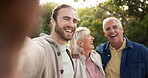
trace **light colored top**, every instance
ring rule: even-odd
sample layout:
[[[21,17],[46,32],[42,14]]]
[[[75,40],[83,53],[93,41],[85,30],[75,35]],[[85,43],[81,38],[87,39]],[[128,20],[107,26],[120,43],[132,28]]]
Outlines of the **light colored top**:
[[[63,77],[66,78],[73,78],[74,74],[74,72],[73,68],[72,63],[69,56],[66,51],[66,45],[61,45],[58,47],[60,47],[62,58],[63,66],[64,70]]]
[[[122,55],[122,51],[126,46],[126,40],[124,37],[124,41],[122,46],[117,50],[110,45],[109,47],[111,54],[111,58],[107,65],[105,70],[106,78],[120,78],[120,64]]]
[[[72,59],[74,60],[74,64],[75,68],[74,66],[75,75],[74,73],[74,78],[87,78],[86,65],[86,57],[80,54],[79,56],[80,57],[76,59]],[[103,77],[104,78],[105,76],[104,69],[103,71],[102,65],[101,56],[97,53],[91,53],[90,56],[91,61],[97,66],[98,71],[100,71]],[[98,68],[99,68],[99,69],[98,70]],[[96,77],[95,76],[95,78],[96,78]]]
[[[21,71],[22,76],[24,76],[21,78],[65,78],[63,77],[64,72],[61,70],[64,70],[63,65],[62,58],[62,54],[60,54],[61,52],[59,49],[59,44],[51,37],[47,35],[39,37],[38,37],[32,40],[31,39],[27,39],[25,43],[24,47],[22,47],[22,51],[20,53],[19,65],[18,67]]]
[[[87,58],[86,59],[86,70],[87,78],[103,78],[102,74],[101,73],[99,68],[94,64],[90,58],[91,57]]]

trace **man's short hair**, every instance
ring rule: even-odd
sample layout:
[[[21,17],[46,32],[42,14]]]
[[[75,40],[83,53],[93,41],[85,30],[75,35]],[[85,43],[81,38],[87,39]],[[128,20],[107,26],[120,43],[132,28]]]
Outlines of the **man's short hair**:
[[[51,19],[55,19],[53,20],[57,21],[57,18],[59,10],[63,8],[70,8],[74,10],[75,11],[76,11],[72,6],[65,4],[60,4],[62,5],[58,5],[57,8],[56,6],[52,12]]]
[[[106,23],[112,20],[114,20],[118,23],[121,28],[122,26],[122,24],[120,20],[114,17],[109,17],[103,20],[103,32],[105,29],[104,28]]]

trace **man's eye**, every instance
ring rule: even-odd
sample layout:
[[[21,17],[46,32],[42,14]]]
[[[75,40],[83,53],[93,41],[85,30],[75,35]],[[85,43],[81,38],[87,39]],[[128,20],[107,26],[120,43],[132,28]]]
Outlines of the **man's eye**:
[[[79,22],[77,20],[73,20],[73,23],[77,24],[75,23]]]
[[[70,20],[68,18],[64,18],[64,20]]]
[[[109,28],[104,29],[107,31],[108,31],[111,29]]]
[[[113,29],[117,29],[117,26],[113,26]]]

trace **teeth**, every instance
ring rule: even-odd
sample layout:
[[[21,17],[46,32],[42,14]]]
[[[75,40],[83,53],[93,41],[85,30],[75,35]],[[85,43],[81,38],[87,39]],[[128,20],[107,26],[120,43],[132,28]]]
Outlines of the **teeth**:
[[[110,36],[114,36],[116,35],[112,35]]]
[[[111,37],[116,37],[118,35],[111,35]]]
[[[65,30],[66,32],[70,32],[71,34],[72,30]]]

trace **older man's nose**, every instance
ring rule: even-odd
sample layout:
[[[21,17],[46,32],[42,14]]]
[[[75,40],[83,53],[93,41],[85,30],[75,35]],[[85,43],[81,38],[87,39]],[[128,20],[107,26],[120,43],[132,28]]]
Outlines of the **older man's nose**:
[[[109,31],[109,33],[113,33],[115,31],[112,27]]]

